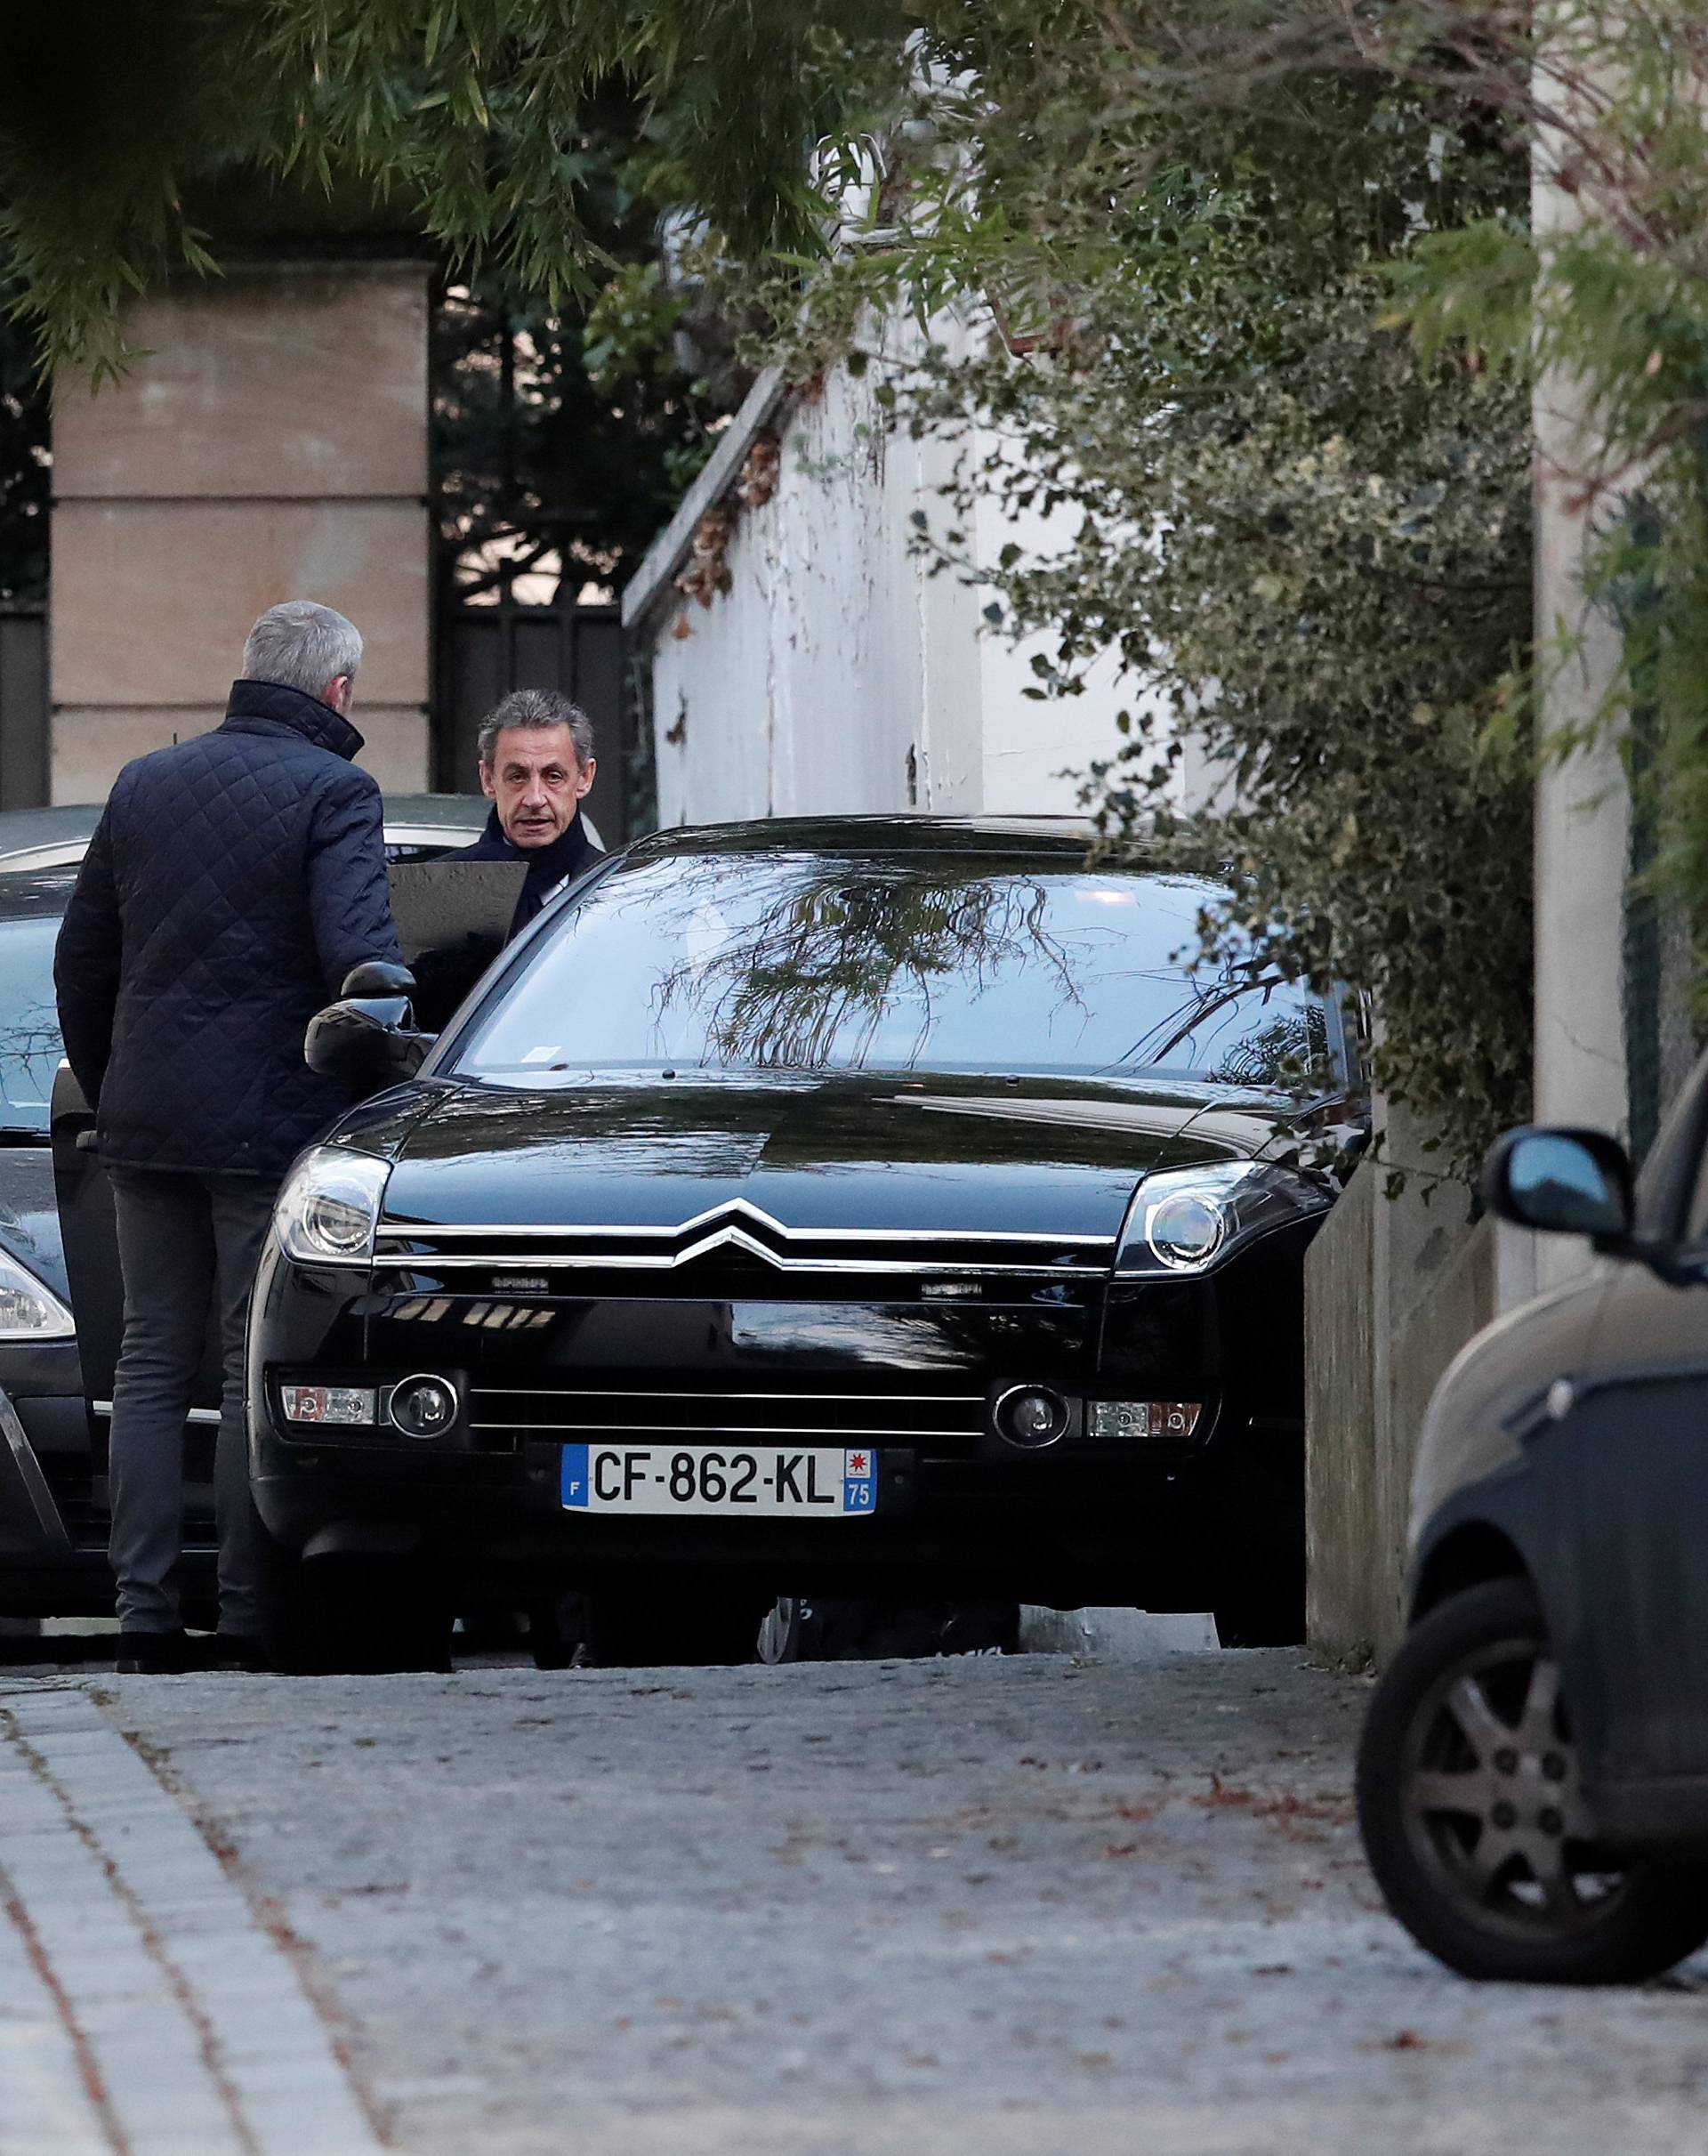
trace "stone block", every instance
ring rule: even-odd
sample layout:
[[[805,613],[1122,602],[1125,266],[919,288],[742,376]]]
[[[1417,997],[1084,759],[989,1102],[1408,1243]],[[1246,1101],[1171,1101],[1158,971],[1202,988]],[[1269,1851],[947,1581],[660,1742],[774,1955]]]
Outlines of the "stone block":
[[[130,707],[72,707],[60,709],[55,715],[52,779],[54,803],[101,803],[118,771],[132,758],[217,726],[224,714],[222,706]],[[383,787],[394,794],[429,791],[430,750],[427,716],[418,706],[364,705],[359,699],[352,716],[367,744],[358,762],[373,771]]]
[[[1388,1425],[1382,1482],[1384,1549],[1382,1591],[1376,1636],[1378,1651],[1385,1660],[1398,1646],[1405,1630],[1404,1587],[1412,1476],[1421,1425],[1435,1386],[1462,1347],[1497,1315],[1495,1222],[1487,1216],[1463,1235],[1451,1264],[1398,1329],[1390,1352]]]
[[[258,613],[286,598],[310,598],[339,608],[354,618],[367,642],[359,690],[377,704],[424,704],[428,696],[427,636],[430,574],[426,525],[420,507],[404,503],[241,504],[67,502],[55,510],[52,680],[56,707],[181,707],[222,700],[239,665],[243,641]]]
[[[1381,1199],[1378,1174],[1366,1167],[1358,1171],[1307,1254],[1305,1267],[1307,1629],[1311,1646],[1336,1659],[1369,1651],[1376,1638],[1380,1572],[1375,1475],[1377,1430],[1374,1336],[1375,1314],[1374,1210]]]
[[[57,384],[54,414],[54,489],[59,498],[423,496],[426,490],[427,290],[420,264],[292,267],[233,274],[220,281],[150,295],[126,310],[125,330],[141,355],[125,379],[93,394],[76,377]]]
[[[224,706],[202,705],[142,708],[75,706],[60,707],[54,715],[51,761],[51,800],[55,804],[103,802],[117,771],[131,759],[218,725]]]
[[[1469,1227],[1459,1198],[1446,1191],[1426,1205],[1415,1183],[1398,1199],[1385,1195],[1385,1168],[1367,1164],[1358,1169],[1306,1259],[1307,1629],[1312,1648],[1332,1658],[1391,1656],[1404,1633],[1410,1487],[1420,1427],[1434,1387],[1460,1348],[1497,1314],[1503,1254],[1490,1218]]]
[[[367,743],[357,761],[372,771],[388,795],[430,791],[431,746],[427,715],[418,707],[368,707],[359,703],[351,716]]]

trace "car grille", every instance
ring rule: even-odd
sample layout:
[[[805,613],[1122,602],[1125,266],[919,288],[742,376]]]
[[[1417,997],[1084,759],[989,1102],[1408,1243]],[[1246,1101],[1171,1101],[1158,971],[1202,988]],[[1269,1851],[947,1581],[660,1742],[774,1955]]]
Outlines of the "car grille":
[[[819,1441],[907,1443],[946,1441],[957,1448],[974,1442],[983,1432],[986,1402],[982,1394],[839,1390],[666,1389],[644,1384],[531,1387],[477,1384],[471,1388],[469,1417],[474,1434],[535,1432],[558,1438],[723,1439],[757,1444]]]
[[[740,1200],[671,1227],[417,1225],[393,1220],[381,1223],[375,1262],[481,1283],[493,1275],[524,1276],[545,1291],[576,1295],[588,1273],[624,1276],[641,1293],[651,1280],[673,1292],[697,1285],[707,1265],[753,1278],[770,1278],[790,1290],[802,1276],[886,1278],[899,1285],[926,1276],[1024,1281],[1106,1274],[1114,1255],[1112,1237],[1046,1232],[991,1232],[790,1227]]]

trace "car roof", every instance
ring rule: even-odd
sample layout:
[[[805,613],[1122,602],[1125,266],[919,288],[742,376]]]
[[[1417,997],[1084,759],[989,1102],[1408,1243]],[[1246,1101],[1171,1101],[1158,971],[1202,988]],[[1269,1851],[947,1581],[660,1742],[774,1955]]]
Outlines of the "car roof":
[[[0,812],[0,873],[15,873],[23,869],[75,865],[93,832],[103,804],[80,803]],[[480,831],[487,820],[488,805],[481,797],[447,794],[386,794],[383,798],[387,834],[420,833],[424,838],[439,832]]]
[[[1082,862],[1098,831],[1090,820],[1063,816],[964,816],[867,814],[839,817],[791,817],[673,828],[636,841],[627,851],[627,860],[640,861],[681,854],[791,852],[875,854],[981,854]]]

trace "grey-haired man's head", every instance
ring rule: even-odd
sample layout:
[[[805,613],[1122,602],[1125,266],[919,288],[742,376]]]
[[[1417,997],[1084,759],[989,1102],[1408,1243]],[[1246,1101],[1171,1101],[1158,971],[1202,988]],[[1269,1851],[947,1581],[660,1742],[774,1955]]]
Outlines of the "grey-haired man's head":
[[[349,711],[363,653],[363,638],[351,622],[332,608],[310,601],[290,600],[269,609],[257,619],[246,642],[242,659],[242,677],[285,685],[315,698],[342,714]]]
[[[567,831],[593,781],[596,769],[592,723],[585,713],[561,691],[519,689],[502,699],[483,722],[477,739],[482,790],[494,802],[502,828],[513,844],[530,850],[549,845]]]

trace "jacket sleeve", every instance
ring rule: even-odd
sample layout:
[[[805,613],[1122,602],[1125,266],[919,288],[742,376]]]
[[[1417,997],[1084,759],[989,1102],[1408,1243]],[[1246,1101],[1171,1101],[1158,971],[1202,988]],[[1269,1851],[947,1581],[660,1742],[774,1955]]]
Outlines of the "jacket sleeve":
[[[310,920],[320,965],[330,995],[336,997],[350,969],[365,961],[402,959],[390,903],[383,845],[383,809],[379,788],[369,775],[352,767],[323,790],[315,802],[310,834],[307,862]]]
[[[59,1018],[67,1058],[92,1110],[96,1106],[110,1055],[122,956],[121,928],[111,846],[109,810],[103,812],[85,853],[56,941],[54,977]]]

